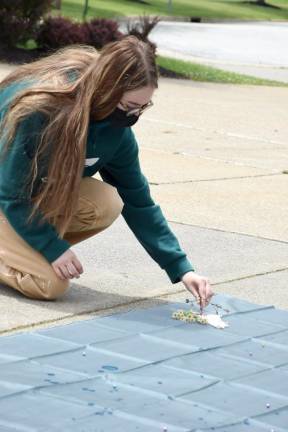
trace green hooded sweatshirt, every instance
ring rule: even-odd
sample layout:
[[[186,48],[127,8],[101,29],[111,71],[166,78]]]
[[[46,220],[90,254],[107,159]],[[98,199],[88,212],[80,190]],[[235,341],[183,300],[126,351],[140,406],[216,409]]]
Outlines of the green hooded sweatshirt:
[[[141,171],[138,155],[139,150],[138,145],[131,127],[112,127],[109,121],[91,121],[89,125],[86,149],[86,160],[82,176],[92,176],[99,172],[102,179],[116,188],[124,204],[122,215],[137,239],[156,263],[165,270],[172,283],[178,283],[182,275],[189,271],[195,271],[170,228],[159,205],[155,204],[150,194],[149,183]],[[27,117],[18,125],[14,139],[5,158],[0,164],[0,208],[15,231],[30,245],[39,252],[51,263],[72,246],[69,242],[60,237],[55,227],[46,220],[40,224],[41,214],[39,210],[29,225],[26,220],[32,208],[32,203],[24,187],[25,180],[30,171],[32,159],[38,144],[41,131],[45,123],[45,119],[42,113],[36,111]],[[23,82],[10,84],[0,91],[0,122],[9,106],[9,102],[17,90],[23,89]],[[43,163],[40,167],[33,191],[45,180],[47,164]],[[3,145],[3,137],[0,137],[0,151]]]

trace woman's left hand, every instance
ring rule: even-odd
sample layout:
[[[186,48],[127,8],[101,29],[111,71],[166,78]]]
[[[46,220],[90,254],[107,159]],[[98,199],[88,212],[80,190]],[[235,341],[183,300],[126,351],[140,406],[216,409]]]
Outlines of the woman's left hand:
[[[192,293],[200,305],[201,311],[208,305],[212,297],[215,293],[212,290],[209,279],[207,277],[201,276],[192,271],[189,271],[183,275],[181,279],[186,289]]]

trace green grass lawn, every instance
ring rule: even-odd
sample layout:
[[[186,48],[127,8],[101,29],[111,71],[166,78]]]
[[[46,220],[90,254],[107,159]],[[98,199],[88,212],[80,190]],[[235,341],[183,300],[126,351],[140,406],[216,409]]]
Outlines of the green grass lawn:
[[[132,0],[89,0],[89,6],[87,18],[100,17],[112,18],[113,17],[136,16],[144,14],[155,15],[165,15],[186,16],[190,17],[194,16],[211,19],[221,19],[262,20],[288,20],[288,0],[266,0],[270,4],[278,7],[281,9],[262,7],[252,4],[246,4],[242,1],[238,0],[172,0],[172,10],[168,10],[168,0],[144,0],[140,1]],[[62,0],[62,15],[81,20],[83,11],[84,0]],[[58,15],[59,11],[53,9],[53,15]]]
[[[272,86],[280,86],[287,87],[288,84],[276,81],[258,78],[246,75],[226,71],[212,67],[182,60],[177,60],[167,57],[157,56],[157,64],[167,69],[181,74],[195,81],[213,82],[235,84],[261,85]]]

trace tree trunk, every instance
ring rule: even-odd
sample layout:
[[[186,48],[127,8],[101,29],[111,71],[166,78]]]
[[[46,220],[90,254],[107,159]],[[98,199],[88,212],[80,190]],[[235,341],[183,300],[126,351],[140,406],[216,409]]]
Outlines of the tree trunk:
[[[56,9],[61,10],[61,0],[55,0],[54,2]]]
[[[86,20],[86,18],[88,11],[88,6],[89,6],[88,4],[89,0],[85,0],[83,14],[83,20]]]

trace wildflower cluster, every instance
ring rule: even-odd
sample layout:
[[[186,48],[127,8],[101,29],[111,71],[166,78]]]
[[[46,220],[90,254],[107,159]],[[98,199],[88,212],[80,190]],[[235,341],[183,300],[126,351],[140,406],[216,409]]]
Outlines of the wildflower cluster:
[[[178,310],[172,313],[172,318],[174,319],[181,320],[187,322],[196,322],[202,324],[208,324],[208,323],[207,319],[199,314],[192,311],[193,310],[187,311],[182,310]]]

